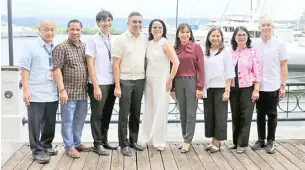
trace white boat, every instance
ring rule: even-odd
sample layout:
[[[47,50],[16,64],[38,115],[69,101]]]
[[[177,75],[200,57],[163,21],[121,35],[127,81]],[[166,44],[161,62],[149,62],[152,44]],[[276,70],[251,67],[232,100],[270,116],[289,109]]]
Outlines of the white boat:
[[[38,37],[39,33],[38,35],[38,30],[33,29],[29,27],[23,26],[17,26],[13,25],[13,38],[26,37]],[[1,33],[1,38],[8,38],[8,26],[6,24],[2,24]]]

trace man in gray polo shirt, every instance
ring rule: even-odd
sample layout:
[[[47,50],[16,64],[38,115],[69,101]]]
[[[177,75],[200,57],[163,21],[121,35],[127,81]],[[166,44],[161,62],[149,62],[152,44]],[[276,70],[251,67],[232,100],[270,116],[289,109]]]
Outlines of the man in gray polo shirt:
[[[139,128],[141,108],[141,103],[144,89],[145,79],[145,57],[148,38],[141,33],[143,19],[141,14],[137,12],[132,12],[128,17],[128,30],[123,33],[115,40],[113,53],[114,59],[113,65],[114,71],[115,84],[115,88],[114,93],[116,97],[120,98],[119,103],[120,108],[119,113],[119,123],[118,127],[119,145],[120,145],[122,154],[126,156],[132,156],[129,146],[141,152],[143,149],[138,143],[137,145]],[[129,123],[129,141],[127,138],[127,123]],[[127,120],[129,115],[129,121]]]
[[[55,35],[55,23],[50,20],[44,20],[40,23],[39,30],[40,36],[34,41],[26,46],[20,61],[21,72],[23,91],[23,99],[27,106],[29,137],[30,147],[35,161],[42,164],[48,163],[50,159],[49,155],[55,155],[59,152],[52,147],[52,143],[55,133],[56,114],[58,106],[58,95],[53,73],[52,51],[54,47],[53,39]]]
[[[113,18],[112,14],[108,11],[100,11],[96,16],[96,22],[100,29],[100,31],[89,39],[87,40],[86,45],[86,55],[89,74],[88,93],[90,98],[91,112],[91,119],[90,117],[92,135],[94,140],[94,146],[93,151],[101,155],[110,155],[105,149],[115,149],[118,147],[111,146],[109,145],[107,136],[110,122],[116,97],[114,95],[114,82],[112,65],[111,48],[113,46],[112,35],[110,35]]]

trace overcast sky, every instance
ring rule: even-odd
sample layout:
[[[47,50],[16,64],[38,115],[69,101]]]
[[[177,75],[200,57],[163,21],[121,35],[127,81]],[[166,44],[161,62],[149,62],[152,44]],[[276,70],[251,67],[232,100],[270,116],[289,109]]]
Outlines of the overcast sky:
[[[33,17],[37,16],[46,17],[56,16],[75,17],[94,17],[101,8],[108,10],[113,14],[115,18],[122,17],[126,17],[130,12],[135,11],[141,12],[144,18],[165,17],[175,17],[176,5],[176,0],[13,0],[13,16],[26,16]],[[179,16],[191,18],[193,17],[210,18],[220,18],[224,12],[229,1],[231,1],[226,14],[237,14],[241,13],[244,14],[249,13],[251,0],[179,0]],[[299,17],[305,9],[305,0],[266,0],[265,8],[262,10],[265,0],[260,0],[260,6],[258,10],[258,15],[262,14],[267,15],[275,19],[295,19]],[[7,0],[1,0],[1,14],[7,14]],[[252,0],[254,10],[257,6],[258,0]]]

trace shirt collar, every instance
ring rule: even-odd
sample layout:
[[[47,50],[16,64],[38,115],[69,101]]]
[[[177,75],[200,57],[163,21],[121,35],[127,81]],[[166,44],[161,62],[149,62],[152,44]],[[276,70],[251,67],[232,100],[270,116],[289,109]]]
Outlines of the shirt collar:
[[[182,53],[180,52],[185,51],[189,53],[192,53],[194,48],[194,42],[193,41],[190,41],[184,46],[181,45],[181,47],[175,51],[178,53]]]
[[[142,35],[141,31],[138,36],[139,37],[136,37],[128,30],[126,31],[128,36],[130,37],[134,37],[137,38],[142,36]]]
[[[44,46],[49,47],[51,45],[51,47],[54,47],[54,43],[52,40],[51,44],[48,44],[43,40],[41,36],[38,36],[38,40],[41,46],[43,47]]]
[[[109,32],[109,36],[108,37],[100,31],[97,33],[99,37],[100,35],[102,38],[111,40],[112,36]]]
[[[235,51],[238,52],[242,52],[249,49],[246,45],[245,47],[241,49],[237,48],[236,49]]]
[[[271,37],[267,42],[268,43],[272,41],[274,41],[272,40],[276,37],[272,36]],[[264,44],[265,44],[264,39],[263,41],[262,37],[259,38],[261,43]]]
[[[75,44],[68,38],[68,40],[67,40],[69,44],[70,44],[77,47],[81,47],[82,43],[82,41],[80,39],[79,42],[81,43]]]

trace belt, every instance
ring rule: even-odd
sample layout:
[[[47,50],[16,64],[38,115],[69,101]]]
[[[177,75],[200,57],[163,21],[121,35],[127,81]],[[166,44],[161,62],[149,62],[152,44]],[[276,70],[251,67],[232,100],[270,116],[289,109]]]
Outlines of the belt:
[[[175,77],[175,79],[180,79],[184,80],[191,79],[197,79],[197,77],[195,76],[178,76],[180,77]]]

